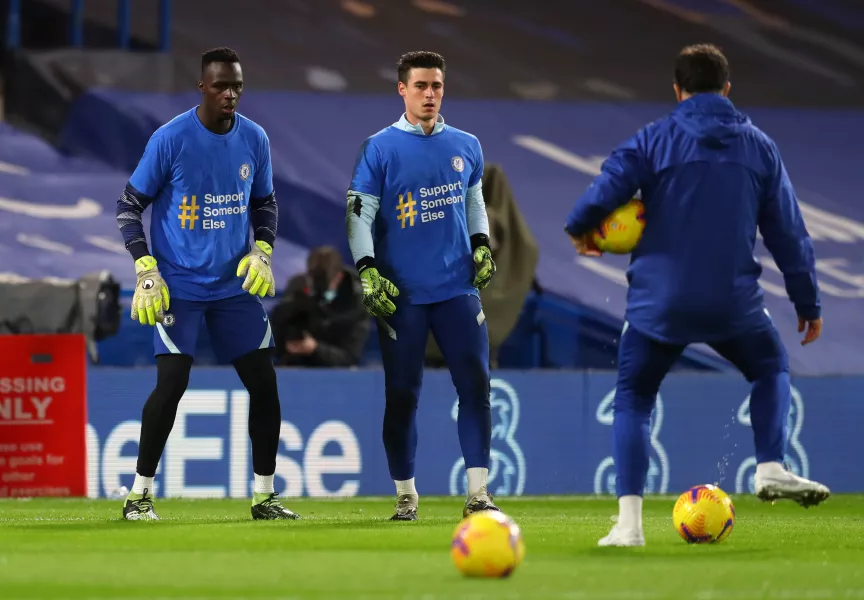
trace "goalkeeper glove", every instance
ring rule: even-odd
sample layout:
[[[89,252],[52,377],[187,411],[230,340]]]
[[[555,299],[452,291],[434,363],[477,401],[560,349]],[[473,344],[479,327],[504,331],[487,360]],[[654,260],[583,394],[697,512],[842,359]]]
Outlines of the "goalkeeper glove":
[[[483,234],[476,234],[472,236],[473,254],[473,259],[475,267],[475,278],[473,284],[478,290],[482,290],[488,285],[496,271],[496,266],[493,260],[488,237]]]
[[[154,257],[147,255],[135,261],[137,280],[131,306],[131,319],[137,320],[140,324],[154,326],[157,322],[161,323],[164,318],[164,311],[169,309],[170,303],[169,291],[156,266],[156,261]]]
[[[246,276],[241,289],[260,297],[275,295],[275,288],[271,265],[272,248],[267,242],[257,241],[254,248],[240,262],[236,273],[238,277]]]
[[[392,315],[396,308],[392,301],[388,297],[388,295],[395,297],[399,295],[399,291],[392,282],[380,275],[377,269],[373,266],[360,267],[360,276],[362,285],[363,297],[363,304],[368,313],[373,316],[384,317]]]

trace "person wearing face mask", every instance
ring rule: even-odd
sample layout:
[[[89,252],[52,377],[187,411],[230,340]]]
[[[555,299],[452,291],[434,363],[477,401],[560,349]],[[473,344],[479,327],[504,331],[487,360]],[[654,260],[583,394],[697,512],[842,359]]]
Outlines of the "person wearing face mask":
[[[295,276],[289,280],[284,296],[274,310],[271,318],[275,340],[278,364],[285,366],[320,367],[347,367],[359,364],[370,327],[369,318],[362,304],[362,287],[356,271],[343,265],[339,252],[334,247],[325,246],[314,249],[308,256],[306,272]]]

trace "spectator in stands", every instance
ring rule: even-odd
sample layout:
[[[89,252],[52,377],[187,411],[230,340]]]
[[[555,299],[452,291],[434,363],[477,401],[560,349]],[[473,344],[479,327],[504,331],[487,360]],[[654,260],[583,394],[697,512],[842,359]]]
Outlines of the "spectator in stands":
[[[280,302],[274,309],[271,317],[278,361],[281,366],[328,367],[345,367],[359,364],[370,326],[368,316],[362,304],[362,289],[359,277],[354,269],[344,266],[339,252],[333,247],[325,246],[313,249],[307,260],[307,272],[292,277]]]

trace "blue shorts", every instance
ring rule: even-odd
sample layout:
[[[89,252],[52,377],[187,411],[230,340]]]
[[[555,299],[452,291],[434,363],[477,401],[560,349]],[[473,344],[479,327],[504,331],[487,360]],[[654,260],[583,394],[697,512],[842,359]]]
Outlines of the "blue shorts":
[[[215,355],[220,363],[228,363],[255,350],[275,347],[269,318],[259,297],[244,293],[240,295],[213,301],[196,301],[172,299],[163,323],[157,323],[154,335],[154,354],[184,354],[194,357],[199,332],[202,322],[206,323]]]

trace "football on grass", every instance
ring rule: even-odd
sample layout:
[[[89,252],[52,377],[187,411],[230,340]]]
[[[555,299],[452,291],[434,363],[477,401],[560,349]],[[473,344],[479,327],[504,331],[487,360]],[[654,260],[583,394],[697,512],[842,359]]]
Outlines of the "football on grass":
[[[735,510],[731,499],[723,490],[716,486],[708,484],[695,486],[683,493],[678,499],[673,508],[673,523],[680,536],[687,542],[692,544],[711,543],[721,542],[729,537],[735,524]]]
[[[511,518],[498,511],[483,511],[469,515],[459,524],[453,534],[451,545],[451,557],[457,569],[466,576],[475,577],[508,577],[522,562],[525,552],[525,548],[520,529]]]

